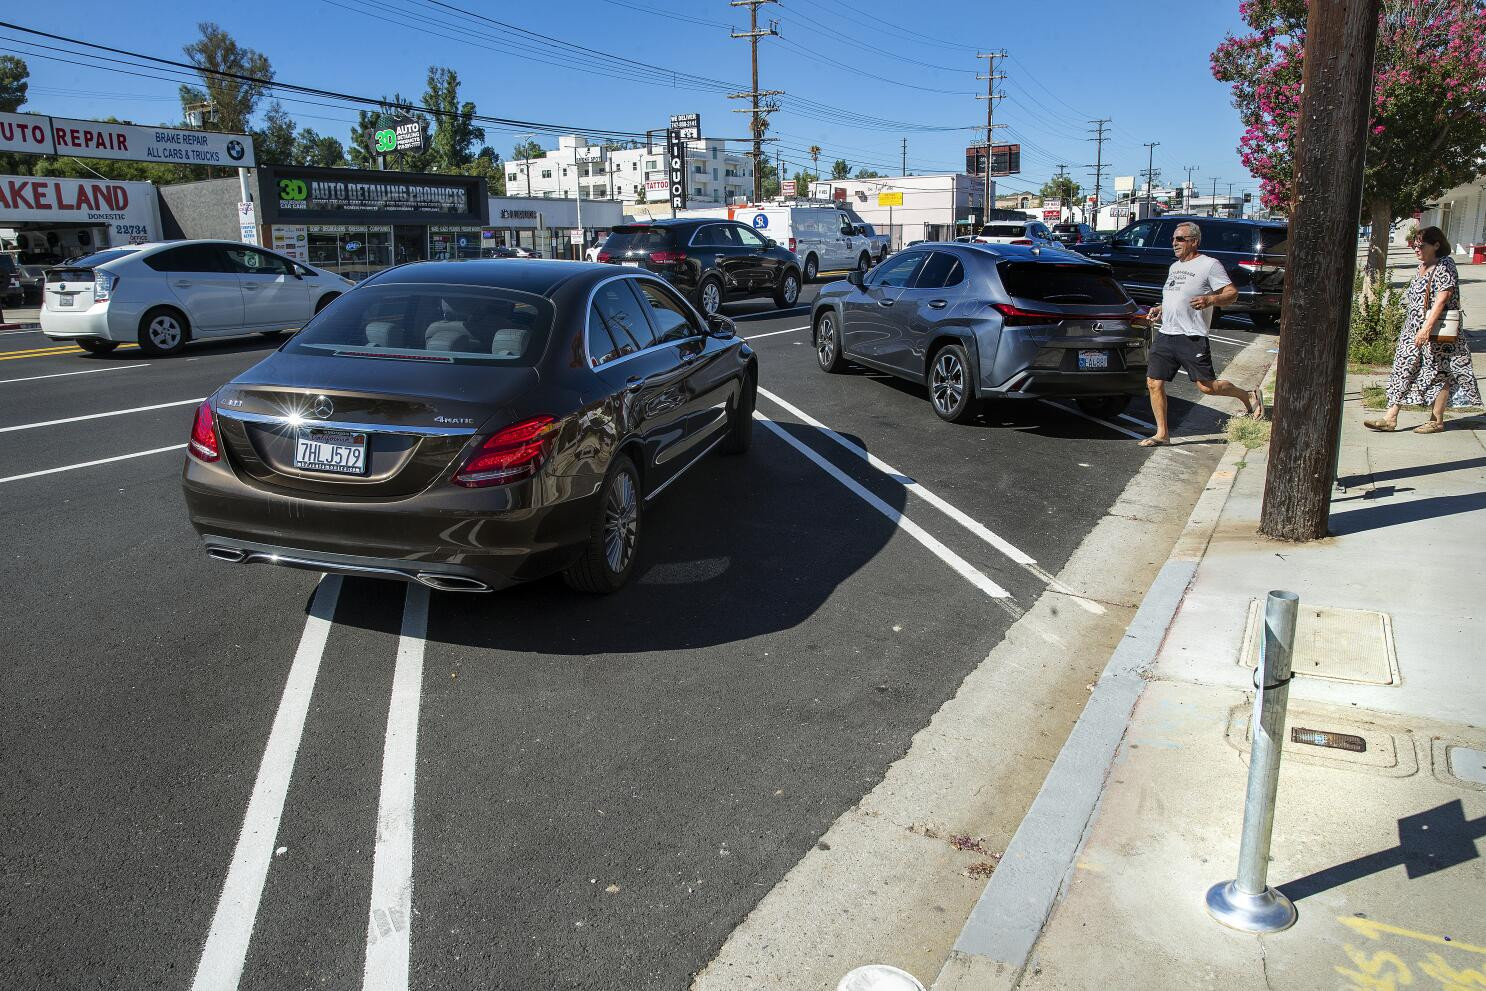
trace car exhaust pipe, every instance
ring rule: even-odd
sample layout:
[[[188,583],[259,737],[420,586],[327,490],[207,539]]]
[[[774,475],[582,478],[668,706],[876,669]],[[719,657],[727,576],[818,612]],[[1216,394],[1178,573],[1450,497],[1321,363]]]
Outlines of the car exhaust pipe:
[[[416,581],[436,590],[456,592],[491,592],[490,586],[478,580],[462,576],[442,574],[418,573],[414,577]]]
[[[208,555],[214,559],[231,563],[242,563],[248,558],[248,552],[243,549],[212,546],[207,548]]]

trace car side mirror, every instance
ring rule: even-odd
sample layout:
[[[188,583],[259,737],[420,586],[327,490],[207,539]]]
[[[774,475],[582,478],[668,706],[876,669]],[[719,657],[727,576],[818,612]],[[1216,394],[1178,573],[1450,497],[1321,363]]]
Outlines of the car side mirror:
[[[764,240],[766,247],[771,249],[778,246],[778,242],[771,238],[766,237]]]
[[[736,325],[732,319],[722,314],[712,314],[707,318],[708,336],[721,339],[730,339],[736,337]]]
[[[850,284],[858,288],[864,288],[864,278],[862,272],[855,269],[847,273],[846,281]]]
[[[849,225],[841,227],[840,232],[843,235],[851,235],[855,233],[853,228]]]

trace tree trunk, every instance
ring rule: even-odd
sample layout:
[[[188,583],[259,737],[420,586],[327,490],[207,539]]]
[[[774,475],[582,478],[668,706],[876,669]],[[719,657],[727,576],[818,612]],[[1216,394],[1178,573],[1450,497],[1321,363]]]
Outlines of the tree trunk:
[[[1392,216],[1392,204],[1386,200],[1376,199],[1368,203],[1371,229],[1365,273],[1365,284],[1369,289],[1380,278],[1387,279],[1387,259],[1390,240]]]
[[[1298,542],[1326,536],[1341,421],[1353,279],[1356,266],[1356,225],[1361,207],[1364,160],[1380,0],[1310,0],[1302,84],[1301,127],[1295,150],[1295,177],[1282,323],[1287,332],[1280,346],[1272,437],[1259,532],[1274,538]]]

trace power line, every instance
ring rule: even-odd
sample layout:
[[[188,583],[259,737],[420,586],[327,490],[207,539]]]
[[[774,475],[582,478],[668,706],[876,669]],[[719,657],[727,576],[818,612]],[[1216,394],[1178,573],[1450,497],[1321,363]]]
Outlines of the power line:
[[[996,102],[1005,96],[996,92],[996,82],[1006,78],[1006,73],[996,73],[996,62],[1007,57],[1005,50],[986,53],[977,53],[977,59],[987,59],[987,74],[975,77],[987,81],[987,94],[975,98],[986,100],[986,111],[983,201],[981,219],[985,221],[993,205],[993,199],[991,194],[994,153],[994,133],[997,126],[994,122],[994,109]]]
[[[778,103],[761,103],[761,99],[783,94],[781,90],[760,91],[759,86],[758,45],[760,38],[778,35],[778,21],[771,21],[766,31],[758,28],[758,7],[765,3],[777,3],[779,0],[731,0],[730,7],[745,6],[749,8],[750,28],[749,32],[731,32],[731,38],[747,38],[750,44],[752,69],[751,88],[748,92],[728,94],[728,99],[750,99],[750,132],[752,136],[753,186],[753,197],[755,201],[761,198],[763,150],[764,133],[768,126],[767,115],[778,110]],[[781,191],[783,179],[780,175]]]
[[[1097,221],[1098,211],[1101,200],[1103,173],[1105,169],[1103,162],[1103,147],[1106,140],[1107,126],[1111,123],[1111,119],[1101,118],[1087,122],[1096,125],[1096,137],[1088,139],[1096,142],[1096,163],[1088,167],[1094,170],[1095,185],[1094,198],[1094,212],[1095,222],[1092,226],[1097,227]]]

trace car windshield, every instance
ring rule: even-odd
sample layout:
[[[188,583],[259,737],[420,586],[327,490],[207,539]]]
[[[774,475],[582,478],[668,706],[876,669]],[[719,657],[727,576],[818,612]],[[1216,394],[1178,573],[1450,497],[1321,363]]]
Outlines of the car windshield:
[[[463,364],[471,363],[533,366],[543,352],[553,324],[553,305],[542,296],[506,289],[460,285],[424,284],[374,284],[349,292],[315,317],[284,347],[286,352],[356,358],[387,358]]]
[[[616,229],[604,243],[604,250],[608,253],[622,253],[634,251],[648,252],[663,250],[668,246],[670,239],[667,231],[663,228],[645,227]]]
[[[92,268],[127,256],[139,250],[131,247],[129,248],[118,248],[105,250],[81,257],[67,263],[68,267],[83,268]]]
[[[998,270],[1003,286],[1011,297],[1029,300],[1076,305],[1122,305],[1129,302],[1129,297],[1105,267],[1096,265],[1009,261],[998,263]]]
[[[1026,236],[1026,224],[992,224],[982,228],[981,235],[993,237],[1013,237],[1018,238]]]

